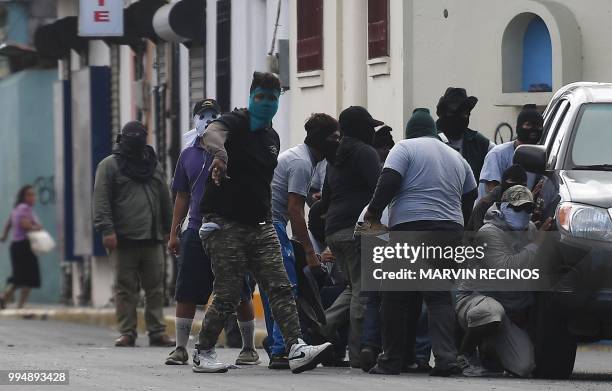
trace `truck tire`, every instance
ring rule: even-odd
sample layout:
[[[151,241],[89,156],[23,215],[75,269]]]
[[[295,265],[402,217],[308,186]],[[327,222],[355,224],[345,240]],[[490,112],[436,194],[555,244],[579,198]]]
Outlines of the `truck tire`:
[[[575,338],[570,334],[567,325],[567,320],[559,313],[546,304],[546,300],[540,296],[534,312],[535,321],[533,338],[536,367],[534,374],[536,378],[555,379],[569,379],[572,374],[574,366],[577,346]]]

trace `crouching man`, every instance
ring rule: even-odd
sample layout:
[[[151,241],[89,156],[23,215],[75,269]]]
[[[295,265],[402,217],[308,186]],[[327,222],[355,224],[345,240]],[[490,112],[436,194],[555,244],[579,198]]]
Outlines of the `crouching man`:
[[[460,357],[464,357],[465,368],[463,372],[465,376],[485,376],[489,373],[482,365],[475,351],[478,346],[480,358],[491,350],[498,359],[503,369],[518,377],[529,377],[535,366],[534,348],[528,335],[524,328],[528,310],[532,306],[534,298],[533,293],[528,291],[462,291],[458,295],[456,306],[457,316],[462,327],[466,332],[459,351]],[[506,190],[502,195],[501,202],[493,205],[487,213],[483,225],[476,235],[475,242],[479,245],[486,245],[486,254],[483,260],[482,267],[490,269],[526,269],[535,267],[538,251],[543,242],[543,232],[550,228],[550,219],[544,222],[537,233],[535,226],[530,220],[534,205],[531,192],[525,186],[515,185]],[[462,288],[471,286],[464,282]]]

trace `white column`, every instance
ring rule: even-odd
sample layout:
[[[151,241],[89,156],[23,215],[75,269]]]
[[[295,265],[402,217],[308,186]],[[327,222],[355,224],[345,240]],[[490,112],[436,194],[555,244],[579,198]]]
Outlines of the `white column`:
[[[215,98],[216,100],[216,78],[217,42],[217,0],[207,0],[206,9],[206,97]]]
[[[89,42],[89,54],[88,52],[90,66],[110,66],[110,48],[101,40],[93,40]]]
[[[342,41],[341,48],[342,60],[342,107],[345,108],[351,105],[356,105],[367,106],[367,4],[367,0],[344,0],[342,4]]]
[[[231,107],[245,107],[248,102],[249,89],[253,71],[266,71],[267,39],[267,27],[269,23],[266,19],[266,5],[265,0],[233,0],[231,8]]]
[[[133,88],[134,72],[133,53],[130,47],[126,45],[121,45],[120,48],[120,120],[121,126],[135,118],[134,101]]]

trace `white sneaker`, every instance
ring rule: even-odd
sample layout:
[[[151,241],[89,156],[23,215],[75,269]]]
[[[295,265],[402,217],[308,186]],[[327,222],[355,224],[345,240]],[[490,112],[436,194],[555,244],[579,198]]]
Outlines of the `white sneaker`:
[[[325,353],[329,353],[332,348],[332,344],[328,342],[321,345],[312,346],[305,343],[302,339],[298,339],[297,343],[291,346],[288,358],[290,368],[293,373],[299,373],[313,369],[324,359]]]
[[[204,373],[223,373],[228,371],[227,365],[219,361],[218,361],[216,353],[214,349],[206,350],[202,350],[195,348],[193,356],[193,372]]]

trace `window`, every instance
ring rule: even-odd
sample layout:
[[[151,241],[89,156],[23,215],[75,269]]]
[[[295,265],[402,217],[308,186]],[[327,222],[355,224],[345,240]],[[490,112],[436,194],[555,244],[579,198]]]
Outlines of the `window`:
[[[552,46],[550,33],[543,19],[534,13],[526,12],[515,16],[505,29],[502,40],[502,89],[504,93],[525,92],[552,92]]]
[[[552,91],[552,45],[549,31],[543,20],[536,15],[529,23],[525,33],[523,42],[522,85],[522,91],[535,92],[548,92]]]
[[[368,0],[368,58],[371,59],[381,57],[388,56],[389,52],[389,0]]]
[[[575,133],[572,150],[572,162],[576,165],[584,166],[601,165],[612,165],[612,158],[610,154],[610,150],[612,146],[612,132],[610,132],[610,124],[612,121],[612,104],[606,103],[583,104],[582,111],[578,119],[578,125]]]
[[[298,20],[297,45],[297,64],[298,72],[302,72],[314,70],[318,70],[323,68],[323,0],[297,0],[297,16]]]

